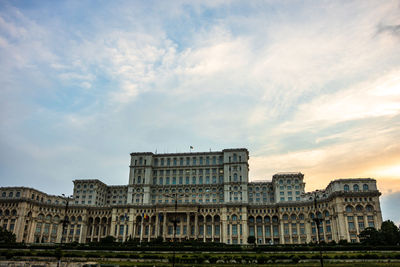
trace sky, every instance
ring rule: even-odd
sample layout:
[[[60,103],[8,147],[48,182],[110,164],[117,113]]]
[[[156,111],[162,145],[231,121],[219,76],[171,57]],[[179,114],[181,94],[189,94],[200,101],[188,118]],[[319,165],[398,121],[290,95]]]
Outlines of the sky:
[[[128,184],[130,153],[140,151],[164,153],[188,152],[191,145],[195,152],[241,147],[250,149],[250,180],[270,180],[275,172],[299,171],[305,174],[306,190],[324,189],[331,180],[341,178],[371,177],[377,180],[384,218],[400,223],[400,211],[397,207],[400,197],[400,3],[396,1],[193,1],[12,1],[0,0],[0,186],[28,186],[52,194],[72,193],[74,179],[96,178],[108,184]]]

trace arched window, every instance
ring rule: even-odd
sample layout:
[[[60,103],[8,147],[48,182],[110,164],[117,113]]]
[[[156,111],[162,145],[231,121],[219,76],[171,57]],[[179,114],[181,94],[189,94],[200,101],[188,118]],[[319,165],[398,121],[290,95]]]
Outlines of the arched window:
[[[268,216],[267,215],[264,219],[265,224],[266,223],[270,223],[270,217]]]
[[[344,191],[347,192],[349,191],[349,185],[345,184],[344,187]]]
[[[237,182],[238,177],[236,173],[234,173],[234,182]]]
[[[346,212],[352,213],[351,212],[353,211],[353,207],[349,205],[347,206],[346,207]]]
[[[304,220],[304,214],[300,214],[299,217],[300,220]]]
[[[250,223],[254,223],[254,217],[250,216],[252,217],[249,217],[249,221]]]
[[[360,212],[364,209],[363,208],[361,205],[357,205],[356,207],[356,211],[359,212]]]
[[[288,215],[286,214],[283,215],[283,220],[288,220]]]
[[[374,206],[368,205],[367,204],[366,209],[368,212],[372,212],[374,210],[373,207]]]
[[[294,214],[291,215],[291,220],[295,221],[297,218],[298,217]]]
[[[359,187],[356,183],[354,186],[353,184],[353,191],[358,192],[359,191]]]
[[[369,188],[368,184],[364,184],[363,187],[363,191],[368,191],[369,189]]]
[[[232,221],[237,221],[237,216],[236,215],[232,215]]]
[[[329,217],[330,216],[329,211],[325,210],[324,212],[324,216],[327,217]]]
[[[272,218],[272,222],[275,223],[279,222],[278,221],[278,217],[277,216],[273,216]]]

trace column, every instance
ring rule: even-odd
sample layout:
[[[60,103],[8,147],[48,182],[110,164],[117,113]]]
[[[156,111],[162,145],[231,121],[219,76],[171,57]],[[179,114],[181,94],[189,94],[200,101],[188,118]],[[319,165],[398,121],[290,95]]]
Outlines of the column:
[[[133,223],[133,228],[132,235],[135,240],[136,238],[136,232],[137,230],[136,217],[135,220]]]
[[[263,217],[262,228],[262,244],[265,244],[266,237],[265,234],[265,226],[264,219]]]
[[[289,224],[288,222],[289,230],[289,240],[290,244],[293,244],[293,241],[292,232],[293,234],[292,230],[292,226],[291,221]]]
[[[124,225],[123,233],[122,238],[123,242],[127,241],[126,240],[126,227],[128,227],[124,221],[122,224],[123,225]],[[101,227],[100,230],[101,232]],[[99,234],[101,234],[100,232]],[[119,232],[119,229],[118,230]]]
[[[230,244],[232,244],[233,243],[232,238],[232,224],[230,223],[228,223],[229,230],[229,234]]]
[[[206,227],[207,223],[206,225],[206,219],[204,216],[203,225],[203,242],[206,242],[206,229],[207,231]]]
[[[255,219],[254,230],[255,243],[258,244],[258,226],[256,220],[256,218],[253,219]]]
[[[283,222],[280,218],[279,226],[280,230],[280,244],[285,244],[284,233],[284,227]]]
[[[274,243],[274,239],[273,226],[273,225],[271,221],[270,228],[270,236],[272,244],[271,242],[272,245]]]
[[[190,236],[190,230],[191,232],[190,225],[190,214],[191,213],[187,212],[187,230],[186,234],[187,236],[187,240],[189,240]]]
[[[163,239],[164,243],[166,241],[167,227],[167,214],[168,213],[164,212],[163,219]]]
[[[311,222],[305,222],[306,239],[307,244],[308,243],[312,241],[312,235],[311,226]]]
[[[198,238],[198,232],[199,234],[198,227],[198,216],[199,215],[195,214],[195,240],[199,239]]]
[[[224,231],[222,222],[221,217],[220,215],[220,225],[219,238],[219,242],[221,243],[223,242],[222,238]]]
[[[182,239],[183,235],[183,218],[181,218],[180,223],[180,231],[178,239],[179,238],[180,241]]]
[[[153,224],[152,226],[152,220],[149,216],[148,229],[148,236],[147,241],[150,242],[151,238]]]
[[[344,217],[345,227],[345,237],[349,243],[351,241],[350,238],[350,236],[348,226],[348,221],[347,216]]]
[[[90,239],[92,243],[93,241],[95,230],[95,225],[93,221],[93,224],[91,226],[91,238]]]
[[[144,219],[142,215],[141,225],[140,223],[141,227],[140,232],[140,241],[141,243],[143,239],[144,225]]]
[[[156,226],[155,233],[155,238],[158,238],[160,234],[159,227],[160,229],[159,224],[159,214],[156,213],[156,217],[155,220],[156,224],[155,228]]]
[[[212,227],[211,225],[212,231],[211,232],[212,242],[214,242],[214,237],[215,231],[214,227],[215,229],[214,222],[214,216],[212,216]]]
[[[241,222],[242,223],[243,235],[243,243],[246,244],[247,244],[249,229],[247,221],[247,214],[243,214],[242,217],[243,218]]]
[[[354,222],[357,235],[356,238],[358,242],[359,240],[358,238],[359,232],[358,219],[358,215],[357,217],[355,213],[354,215]]]

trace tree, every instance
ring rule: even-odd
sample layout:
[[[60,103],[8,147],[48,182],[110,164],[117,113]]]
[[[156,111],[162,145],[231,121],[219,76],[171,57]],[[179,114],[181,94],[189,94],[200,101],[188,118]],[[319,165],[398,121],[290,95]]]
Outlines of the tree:
[[[255,240],[256,242],[255,237],[256,236],[248,236],[247,242],[250,244],[255,244]]]
[[[367,228],[359,234],[360,241],[365,244],[372,245],[398,245],[400,242],[400,230],[392,221],[388,220],[382,223],[381,228],[379,231],[372,227]]]
[[[107,236],[103,238],[101,238],[100,243],[105,244],[111,244],[115,242],[115,237],[111,236]]]
[[[15,243],[16,241],[16,235],[11,232],[1,227],[0,228],[0,243]]]
[[[382,222],[381,228],[379,232],[380,232],[382,238],[387,245],[396,245],[400,243],[400,232],[399,228],[391,221],[389,220]]]
[[[360,242],[367,245],[379,245],[383,243],[382,241],[381,234],[373,227],[368,227],[359,234]]]

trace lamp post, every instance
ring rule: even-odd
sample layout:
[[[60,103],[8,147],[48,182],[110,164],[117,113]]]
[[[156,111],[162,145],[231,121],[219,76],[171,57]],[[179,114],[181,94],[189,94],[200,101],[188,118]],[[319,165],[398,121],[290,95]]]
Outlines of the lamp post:
[[[63,197],[66,198],[65,212],[64,219],[63,221],[62,219],[62,228],[61,245],[63,242],[63,237],[65,230],[66,226],[69,224],[69,220],[67,216],[67,214],[69,203],[70,198],[72,198],[72,196],[65,196],[65,194],[62,194]]]
[[[173,225],[174,229],[173,238],[173,242],[177,241],[176,240],[177,222],[177,214],[178,202],[178,198],[187,197],[189,196],[186,194],[182,194],[174,193],[172,194],[167,194],[163,196],[174,199],[174,216]],[[173,257],[172,266],[174,267],[175,265],[175,248],[173,245]]]
[[[63,238],[65,230],[66,227],[69,222],[67,215],[68,207],[70,198],[72,198],[72,196],[65,196],[65,194],[62,194],[63,198],[66,198],[65,212],[64,219],[62,221],[62,226],[61,240],[60,242],[62,246],[63,242]],[[58,267],[61,265],[61,258],[62,252],[60,252],[60,256],[58,261],[57,264]]]
[[[320,254],[320,266],[323,267],[323,260],[321,244],[320,229],[320,223],[321,223],[323,219],[322,218],[322,212],[321,214],[321,218],[318,217],[318,211],[317,200],[318,196],[316,192],[314,192],[314,201],[315,215],[313,219],[316,224],[317,228],[317,238]]]

